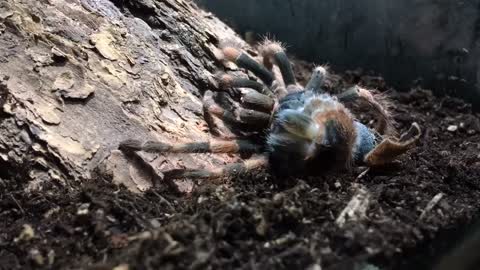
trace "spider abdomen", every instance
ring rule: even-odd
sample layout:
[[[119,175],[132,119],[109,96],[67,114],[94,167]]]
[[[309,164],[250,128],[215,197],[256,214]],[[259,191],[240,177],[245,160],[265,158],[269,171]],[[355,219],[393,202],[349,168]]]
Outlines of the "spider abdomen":
[[[374,133],[367,127],[361,123],[357,121],[355,121],[356,136],[356,140],[352,150],[353,156],[353,160],[357,163],[363,163],[364,157],[375,147],[377,143],[377,139]]]

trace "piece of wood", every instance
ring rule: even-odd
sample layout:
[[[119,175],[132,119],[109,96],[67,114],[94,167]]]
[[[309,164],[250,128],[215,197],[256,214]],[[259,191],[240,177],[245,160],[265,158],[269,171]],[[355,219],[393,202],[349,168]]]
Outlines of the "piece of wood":
[[[424,210],[422,212],[419,217],[419,220],[422,220],[428,213],[432,211],[432,210],[439,202],[444,196],[446,194],[442,193],[438,193],[432,198],[426,206]]]
[[[366,216],[366,212],[370,204],[370,200],[371,196],[370,192],[362,185],[357,184],[353,186],[355,190],[354,194],[346,206],[341,212],[338,216],[336,220],[336,224],[341,228],[348,222],[358,222]]]

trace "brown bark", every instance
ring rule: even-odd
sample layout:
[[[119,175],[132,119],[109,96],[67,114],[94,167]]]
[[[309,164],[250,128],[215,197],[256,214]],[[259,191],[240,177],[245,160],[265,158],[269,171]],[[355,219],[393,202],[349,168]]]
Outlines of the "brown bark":
[[[209,162],[204,162],[190,155],[177,155],[168,157],[140,154],[140,160],[127,160],[124,155],[116,150],[119,142],[128,138],[174,141],[208,138],[207,128],[202,116],[201,96],[204,91],[213,88],[212,74],[217,68],[217,44],[220,39],[235,39],[241,42],[230,29],[214,17],[202,11],[189,1],[179,0],[154,1],[150,0],[111,1],[105,0],[5,0],[0,3],[0,97],[0,159],[4,169],[17,170],[32,180],[31,188],[40,187],[43,181],[57,181],[66,185],[70,181],[91,179],[96,172],[111,176],[118,182],[123,182],[131,189],[137,191],[150,187],[153,176],[161,176],[160,169],[184,165],[207,166]],[[138,162],[147,162],[156,173],[152,175],[143,166],[139,167]]]

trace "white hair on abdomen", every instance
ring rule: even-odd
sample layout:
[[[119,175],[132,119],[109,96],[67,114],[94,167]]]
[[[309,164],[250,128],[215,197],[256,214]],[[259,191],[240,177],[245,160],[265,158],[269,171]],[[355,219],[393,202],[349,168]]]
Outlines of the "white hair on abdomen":
[[[310,97],[306,98],[304,107],[302,108],[304,113],[310,116],[312,116],[316,114],[325,112],[335,110],[343,109],[344,107],[342,104],[337,101],[336,97],[332,97],[331,95],[327,94],[322,94],[318,95],[313,95]]]

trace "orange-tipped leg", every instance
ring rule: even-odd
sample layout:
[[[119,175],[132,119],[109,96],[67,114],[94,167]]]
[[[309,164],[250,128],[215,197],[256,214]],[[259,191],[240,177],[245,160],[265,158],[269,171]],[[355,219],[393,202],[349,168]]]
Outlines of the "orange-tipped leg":
[[[419,139],[421,135],[421,131],[419,126],[417,123],[413,123],[409,130],[401,136],[399,140],[393,140],[390,138],[385,139],[370,152],[366,156],[364,160],[367,165],[372,167],[377,166],[383,165],[391,162],[401,155],[405,153],[414,146]]]
[[[204,96],[203,104],[204,108],[205,118],[207,122],[211,122],[213,116],[220,118],[223,121],[231,125],[242,126],[262,130],[267,127],[270,122],[272,109],[274,104],[271,99],[261,94],[253,92],[250,94],[242,97],[242,105],[252,108],[255,107],[255,109],[244,108],[244,107],[235,102],[232,107],[228,110],[216,103],[210,91],[207,91]]]
[[[246,140],[213,140],[202,142],[194,142],[170,144],[157,141],[149,141],[143,142],[139,140],[130,139],[120,142],[119,149],[126,152],[133,151],[142,151],[156,153],[258,153],[261,151],[261,147]]]
[[[336,96],[342,102],[348,103],[349,102],[362,101],[368,105],[372,109],[376,115],[377,120],[377,124],[375,127],[378,133],[391,135],[395,133],[390,112],[388,110],[388,102],[385,97],[380,94],[376,94],[366,89],[356,86],[354,86]]]
[[[322,90],[325,80],[327,76],[327,72],[325,68],[321,66],[319,66],[314,69],[310,78],[309,82],[306,84],[305,89],[307,91],[312,91],[315,93],[319,93],[323,92]]]
[[[257,145],[253,144],[248,141],[237,140],[225,141],[212,140],[207,142],[198,142],[171,144],[155,141],[142,142],[138,140],[129,139],[119,144],[119,149],[127,153],[136,151],[140,151],[160,153],[245,153],[259,153],[262,149]],[[206,169],[175,169],[162,172],[164,179],[192,178],[199,179],[214,179],[223,177],[232,176],[244,173],[267,166],[268,162],[267,157],[263,155],[259,155],[238,163],[234,163],[210,170]]]
[[[267,59],[267,63],[275,63],[279,67],[283,79],[284,85],[288,86],[292,85],[296,85],[296,81],[291,64],[285,52],[285,50],[281,43],[269,40],[265,40],[261,46],[260,51],[263,57]]]
[[[216,76],[220,84],[223,89],[232,88],[245,88],[240,91],[241,95],[240,101],[242,105],[249,109],[258,110],[265,112],[270,113],[273,109],[275,102],[270,96],[271,92],[269,89],[258,82],[244,78],[240,78],[236,77],[226,74],[221,74]]]
[[[223,49],[223,53],[226,59],[233,62],[239,66],[239,67],[244,68],[252,72],[259,78],[268,86],[272,85],[273,77],[272,73],[254,59],[248,54],[237,49],[232,47],[227,47]]]

